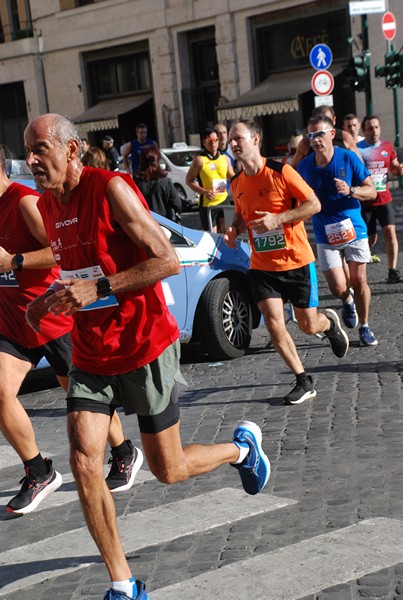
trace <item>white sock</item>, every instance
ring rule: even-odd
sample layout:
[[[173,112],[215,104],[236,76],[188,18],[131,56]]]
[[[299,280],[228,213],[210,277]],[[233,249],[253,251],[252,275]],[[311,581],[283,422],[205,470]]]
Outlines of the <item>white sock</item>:
[[[241,444],[234,442],[235,444],[238,448],[240,452],[238,459],[233,463],[231,464],[241,464],[245,458],[246,458],[250,451],[250,448],[248,444]]]
[[[137,591],[138,593],[136,582],[133,576],[129,580],[117,581],[111,581],[111,589],[125,593],[129,598],[133,599],[137,598]]]

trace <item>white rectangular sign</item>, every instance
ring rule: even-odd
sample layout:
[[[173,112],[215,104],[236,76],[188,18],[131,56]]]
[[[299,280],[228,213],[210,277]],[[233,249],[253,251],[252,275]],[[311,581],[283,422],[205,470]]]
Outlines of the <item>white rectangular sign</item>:
[[[383,13],[386,9],[385,4],[385,0],[365,0],[361,1],[353,1],[349,2],[349,12],[350,16],[368,14]]]
[[[333,95],[327,95],[325,96],[315,96],[314,99],[315,108],[319,106],[325,105],[326,106],[334,106]]]

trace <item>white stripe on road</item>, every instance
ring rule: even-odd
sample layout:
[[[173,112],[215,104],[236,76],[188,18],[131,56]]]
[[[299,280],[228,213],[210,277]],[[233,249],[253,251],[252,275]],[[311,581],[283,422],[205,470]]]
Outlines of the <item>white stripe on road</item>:
[[[63,482],[60,488],[53,493],[52,493],[43,500],[35,511],[36,513],[44,509],[46,510],[63,505],[70,502],[78,501],[78,497],[73,476],[71,473],[62,474]],[[143,483],[155,478],[150,471],[144,470],[140,470],[137,474],[133,485]],[[20,487],[8,490],[8,496],[3,496],[4,492],[2,492],[1,499],[0,510],[5,510],[5,507],[11,498],[15,496],[21,488]],[[105,476],[107,473],[109,468],[105,468]],[[10,514],[10,518],[15,518],[14,516]],[[71,489],[66,490],[66,486]]]
[[[293,500],[271,496],[264,493],[254,496],[248,496],[241,490],[226,488],[119,518],[118,521],[125,552],[129,554],[146,547],[169,542],[180,537],[204,531],[253,516],[282,508],[297,503]],[[99,553],[86,528],[81,528],[1,553],[0,554],[0,566],[8,566],[2,577],[0,597],[7,596],[10,592],[19,590],[54,577],[81,569],[99,561]]]
[[[0,445],[0,469],[2,469],[17,465],[21,465],[21,472],[24,473],[23,469],[23,465],[21,460],[18,455],[12,447],[8,445]],[[42,456],[51,457],[54,455],[51,453],[42,452]]]
[[[222,600],[229,600],[251,598],[255,600],[295,600],[321,591],[329,587],[355,580],[365,575],[403,562],[403,521],[384,518],[376,518],[367,521],[363,521],[349,527],[309,539],[266,554],[232,564],[185,581],[172,585],[149,594],[150,600],[188,600],[192,598],[199,600],[209,600],[218,597]]]

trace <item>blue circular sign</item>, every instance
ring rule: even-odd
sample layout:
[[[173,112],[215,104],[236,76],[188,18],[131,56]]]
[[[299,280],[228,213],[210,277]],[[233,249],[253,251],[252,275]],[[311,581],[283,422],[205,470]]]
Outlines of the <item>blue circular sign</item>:
[[[330,48],[325,44],[316,44],[312,49],[310,53],[310,63],[313,68],[317,70],[324,70],[328,69],[332,62],[333,58],[332,52]]]

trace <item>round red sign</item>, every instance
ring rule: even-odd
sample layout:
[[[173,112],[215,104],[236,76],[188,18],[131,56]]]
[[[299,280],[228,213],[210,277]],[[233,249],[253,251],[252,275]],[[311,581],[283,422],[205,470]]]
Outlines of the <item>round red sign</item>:
[[[326,70],[316,71],[312,78],[311,82],[311,86],[313,91],[317,95],[323,96],[328,95],[333,91],[334,85],[334,80],[333,76],[330,72]]]
[[[389,11],[383,15],[382,20],[382,29],[384,37],[389,41],[393,40],[396,34],[397,28],[396,20],[394,14]]]

